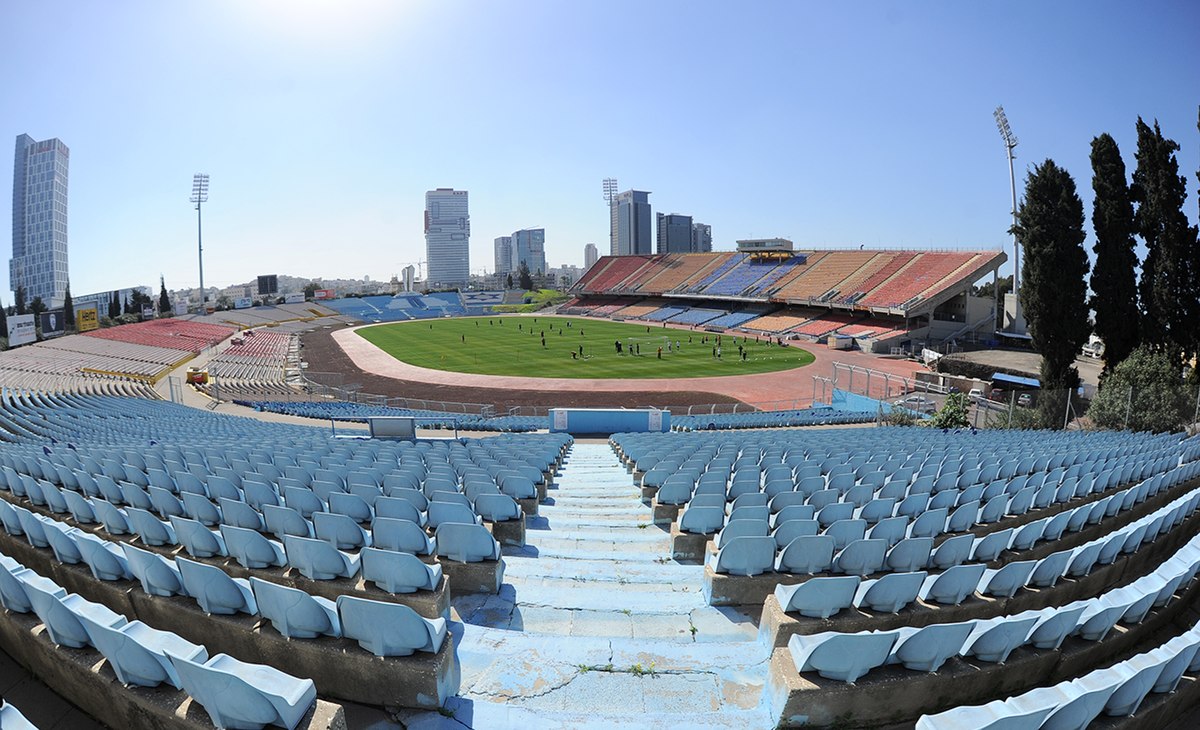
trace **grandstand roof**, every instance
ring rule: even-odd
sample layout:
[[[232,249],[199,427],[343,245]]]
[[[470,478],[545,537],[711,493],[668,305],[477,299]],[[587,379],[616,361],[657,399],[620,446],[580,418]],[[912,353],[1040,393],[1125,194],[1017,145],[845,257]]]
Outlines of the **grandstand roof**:
[[[1007,258],[1003,251],[851,250],[796,250],[797,257],[769,262],[742,252],[719,252],[708,254],[669,254],[630,256],[604,256],[584,274],[572,291],[581,294],[660,296],[806,305],[858,311],[868,311],[912,317],[928,313],[1004,263]]]

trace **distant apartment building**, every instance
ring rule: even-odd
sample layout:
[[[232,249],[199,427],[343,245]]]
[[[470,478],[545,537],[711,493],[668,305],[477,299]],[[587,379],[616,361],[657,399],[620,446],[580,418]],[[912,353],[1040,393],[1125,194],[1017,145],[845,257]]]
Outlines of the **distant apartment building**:
[[[72,294],[72,305],[75,310],[95,305],[100,316],[107,316],[114,293],[117,295],[120,305],[123,309],[125,304],[131,301],[135,292],[147,297],[152,297],[153,293],[150,287],[144,286],[137,286],[123,289],[76,295]],[[157,307],[158,302],[157,297],[153,297],[153,304]]]
[[[468,191],[449,188],[439,188],[425,193],[424,227],[426,242],[427,273],[426,282],[429,288],[453,287],[466,284],[470,280],[469,251],[470,225],[469,218]]]
[[[512,265],[513,255],[513,240],[512,236],[502,236],[494,239],[494,273],[499,274],[506,274],[513,271]]]
[[[616,250],[612,251],[613,255],[649,254],[653,252],[651,207],[648,201],[649,192],[633,190],[629,190],[619,194],[616,199],[611,222],[615,229],[612,236]]]
[[[660,212],[656,214],[656,253],[660,254],[671,253],[687,253],[692,251],[693,229],[693,221],[691,216],[676,214],[664,214]]]
[[[523,229],[512,234],[512,271],[518,271],[523,263],[532,274],[545,274],[547,270],[545,255],[545,230],[541,228],[534,228],[530,229]]]
[[[584,264],[583,268],[585,271],[593,265],[599,259],[597,245],[590,243],[585,245],[584,252]]]
[[[406,265],[401,272],[401,279],[404,292],[413,292],[416,272],[416,268],[412,265]]]
[[[712,251],[712,234],[711,225],[699,223],[693,223],[692,232],[692,244],[691,251],[698,253],[708,253]]]
[[[24,288],[26,303],[38,297],[50,308],[62,307],[65,290],[68,285],[68,184],[69,148],[57,138],[37,142],[25,133],[16,138],[14,165],[12,208],[12,257],[9,262],[10,286],[14,292],[20,287]]]

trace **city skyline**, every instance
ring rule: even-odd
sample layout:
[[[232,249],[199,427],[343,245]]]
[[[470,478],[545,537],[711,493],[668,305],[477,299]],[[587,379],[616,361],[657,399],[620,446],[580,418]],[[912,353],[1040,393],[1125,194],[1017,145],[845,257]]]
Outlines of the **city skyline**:
[[[1195,172],[1200,163],[1194,90],[1200,87],[1200,50],[1189,31],[1200,25],[1200,7],[1190,3],[1020,2],[996,9],[957,3],[828,5],[770,2],[744,7],[709,2],[639,5],[639,23],[628,23],[617,6],[526,1],[506,8],[460,3],[359,1],[335,8],[270,0],[178,6],[139,0],[109,8],[50,1],[34,7],[14,5],[0,28],[0,56],[7,66],[0,109],[7,134],[68,140],[72,151],[69,236],[72,290],[91,291],[156,284],[161,273],[169,289],[196,287],[195,214],[186,197],[193,172],[204,169],[213,181],[204,213],[205,284],[223,287],[265,270],[312,277],[387,279],[426,258],[420,219],[423,192],[444,184],[472,192],[471,273],[489,268],[494,238],[521,221],[535,221],[549,231],[546,265],[581,264],[583,247],[606,236],[610,222],[597,182],[609,175],[654,194],[654,210],[687,211],[717,231],[714,249],[729,250],[737,238],[783,236],[802,248],[1010,248],[1008,163],[991,111],[1003,103],[1016,135],[1018,189],[1029,168],[1050,156],[1072,174],[1090,214],[1090,141],[1101,132],[1113,134],[1132,172],[1136,118],[1155,120],[1182,148],[1177,156],[1190,193],[1184,212],[1197,220]],[[703,114],[663,115],[659,103],[664,83],[685,98],[704,99]],[[518,27],[543,39],[496,56],[486,49]],[[631,57],[640,83],[616,85],[609,60],[615,51]],[[485,114],[515,98],[537,100],[539,116]],[[0,190],[0,217],[10,216],[11,191]],[[721,54],[697,54],[700,40],[722,47]],[[52,35],[41,32],[47,16],[62,18]],[[664,39],[654,32],[666,24],[681,31]],[[459,50],[448,55],[441,40],[452,35]]]

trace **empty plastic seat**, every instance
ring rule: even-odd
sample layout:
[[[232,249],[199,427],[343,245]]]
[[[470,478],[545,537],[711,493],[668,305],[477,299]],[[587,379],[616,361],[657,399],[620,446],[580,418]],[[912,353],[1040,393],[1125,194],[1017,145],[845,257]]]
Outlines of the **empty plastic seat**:
[[[777,585],[774,594],[784,612],[794,612],[805,616],[825,619],[852,605],[856,591],[861,582],[858,576],[832,576],[830,577],[815,577],[797,585]]]
[[[794,635],[789,639],[788,647],[798,671],[817,671],[822,677],[853,683],[866,672],[885,663],[898,637],[895,631],[872,632],[872,631],[849,634],[829,632],[808,635]]]
[[[378,656],[408,656],[418,651],[434,653],[439,652],[447,632],[447,624],[445,618],[426,619],[407,606],[400,604],[377,601],[342,595],[337,598],[337,608],[342,624],[343,636],[358,641],[360,646]]]
[[[899,637],[889,658],[890,662],[900,663],[908,669],[915,671],[936,672],[945,661],[959,654],[975,625],[974,620],[956,623],[934,624],[920,628],[903,627],[897,630]]]
[[[92,645],[105,656],[120,681],[127,686],[155,687],[165,682],[178,689],[183,689],[177,673],[167,654],[169,653],[192,661],[204,662],[209,657],[205,648],[187,641],[172,632],[157,630],[137,620],[118,626],[108,626],[93,620],[88,616],[81,616],[80,621],[90,638]]]
[[[76,492],[67,490],[63,492],[63,496],[69,511],[74,519],[78,522],[84,524],[90,524],[97,523],[98,521],[91,503],[87,498]]]
[[[282,544],[268,539],[258,532],[250,529],[222,524],[220,530],[228,555],[234,558],[239,564],[248,569],[257,569],[286,565],[287,563]]]
[[[178,541],[173,528],[170,524],[159,519],[147,510],[131,506],[125,510],[130,527],[139,537],[142,543],[148,546],[177,545]]]
[[[435,530],[443,523],[479,523],[480,519],[469,506],[457,503],[437,501],[436,500],[429,503],[428,518],[428,525]]]
[[[841,550],[851,543],[866,538],[867,521],[860,519],[848,519],[839,521],[827,527],[824,534],[833,538],[835,543],[835,550]]]
[[[445,557],[458,562],[477,562],[501,559],[500,545],[482,525],[473,523],[465,523],[445,522],[438,526],[435,535],[436,552],[439,557]]]
[[[981,580],[980,585],[980,593],[1001,598],[1010,598],[1026,585],[1038,561],[1031,560],[1011,562],[999,569],[988,569]]]
[[[798,537],[818,535],[820,525],[814,520],[794,519],[775,524],[775,528],[772,532],[777,548],[781,550]]]
[[[774,565],[776,572],[802,574],[814,574],[827,572],[831,568],[834,551],[834,540],[829,535],[799,535],[781,549]]]
[[[873,539],[882,539],[887,541],[889,549],[906,537],[909,520],[906,516],[886,518],[880,521],[869,531],[868,536]]]
[[[361,554],[361,570],[363,579],[374,583],[381,589],[394,594],[436,589],[442,579],[442,568],[440,564],[427,564],[411,553],[365,548]]]
[[[922,600],[935,602],[947,605],[957,605],[976,591],[987,567],[980,563],[954,566],[937,575],[930,576],[926,579],[919,596]]]
[[[933,538],[927,537],[910,537],[900,541],[888,551],[885,561],[885,567],[889,570],[895,572],[908,572],[922,570],[928,565],[933,547]]]
[[[1028,584],[1039,587],[1049,587],[1055,585],[1065,572],[1073,555],[1074,550],[1062,550],[1054,553],[1038,561],[1030,576]]]
[[[179,557],[175,561],[186,593],[194,598],[205,612],[211,614],[234,614],[240,612],[253,615],[258,612],[254,597],[247,580],[232,578],[220,568]]]
[[[1057,650],[1066,637],[1074,633],[1079,624],[1080,618],[1087,605],[1087,601],[1080,600],[1063,607],[1042,609],[1036,626],[1028,638],[1029,643],[1038,649]]]
[[[238,728],[262,727],[269,724],[276,724],[294,730],[316,700],[316,688],[312,680],[293,677],[268,666],[244,663],[224,654],[219,654],[203,663],[168,654],[186,692],[204,708],[217,727]]]
[[[1003,664],[1012,651],[1024,644],[1037,623],[1038,617],[1030,616],[1025,618],[1001,617],[977,621],[965,644],[968,648],[964,653],[975,657],[983,661]]]
[[[961,728],[970,728],[974,730],[1023,730],[1040,727],[1042,722],[1050,713],[1053,708],[1017,709],[1003,701],[997,700],[981,706],[962,706],[934,715],[924,715],[917,721],[916,730],[955,730]]]
[[[408,552],[417,555],[428,555],[433,553],[434,547],[433,542],[418,524],[404,519],[377,517],[374,521],[372,527],[372,535],[373,545],[381,549]]]
[[[46,548],[50,546],[45,534],[46,528],[34,513],[20,506],[13,506],[15,511],[23,534],[31,546],[38,548]]]
[[[218,501],[221,514],[221,520],[223,524],[254,530],[264,530],[264,521],[262,515],[255,508],[244,502],[221,497]]]
[[[353,518],[343,514],[317,511],[311,515],[316,538],[329,542],[340,550],[351,550],[371,546],[370,534],[363,529]]]
[[[745,576],[751,576],[773,571],[774,566],[775,550],[775,540],[768,535],[736,537],[726,542],[718,551],[713,564],[713,569],[715,573]],[[440,535],[438,541],[438,549],[441,550]]]
[[[187,595],[176,562],[168,559],[156,553],[139,548],[128,543],[121,543],[120,546],[126,558],[129,570],[140,582],[145,593],[160,596]]]
[[[197,521],[172,515],[170,522],[180,543],[191,556],[198,558],[202,558],[227,555],[226,548],[223,538],[219,532],[215,532]]]
[[[502,522],[522,519],[523,511],[518,503],[511,496],[504,494],[481,494],[475,499],[474,506],[475,512],[484,520],[490,522]]]
[[[734,539],[742,537],[760,537],[768,535],[770,531],[769,523],[764,519],[740,519],[728,521],[718,534],[714,542],[718,549],[722,548]]]
[[[77,531],[73,538],[83,560],[89,567],[97,580],[106,581],[124,580],[132,577],[125,555],[118,545],[102,539],[84,531]]]
[[[165,521],[170,515],[183,516],[185,512],[182,502],[169,491],[160,487],[152,486],[147,489],[154,510]]]
[[[930,559],[930,566],[939,569],[944,569],[964,563],[969,557],[975,538],[971,533],[952,537],[942,542],[933,552]]]
[[[331,580],[350,577],[358,572],[360,558],[343,552],[324,540],[308,538],[291,535],[284,535],[283,540],[285,553],[290,567],[294,568],[311,580]]]
[[[1001,553],[1008,549],[1015,531],[1012,527],[997,532],[989,534],[975,541],[972,551],[972,560],[979,562],[989,562],[998,558]]]
[[[299,511],[291,507],[272,505],[267,504],[262,507],[262,513],[265,530],[281,540],[288,535],[308,538],[313,537],[312,525]]]
[[[37,517],[43,523],[44,533],[57,560],[61,563],[74,565],[82,562],[82,557],[73,536],[82,532],[78,529],[45,517]]]
[[[928,573],[922,571],[902,573],[892,573],[872,581],[864,581],[857,590],[854,603],[858,608],[865,608],[884,613],[897,613],[903,608],[916,601],[919,592]]]
[[[322,635],[336,637],[341,635],[340,621],[335,603],[323,597],[311,595],[301,590],[251,577],[249,583],[257,604],[259,613],[270,621],[273,627],[282,635],[291,638],[314,638]]]
[[[1126,717],[1134,715],[1147,695],[1156,683],[1163,669],[1172,657],[1168,654],[1157,649],[1136,656],[1120,664],[1110,668],[1110,672],[1116,671],[1124,678],[1109,697],[1104,708],[1104,714],[1114,717]]]
[[[915,517],[910,530],[910,537],[936,537],[946,531],[945,529],[949,511],[944,507],[923,512]]]
[[[832,568],[836,572],[852,575],[865,576],[877,572],[882,568],[885,558],[888,545],[885,540],[864,539],[854,541],[848,545],[835,557]]]

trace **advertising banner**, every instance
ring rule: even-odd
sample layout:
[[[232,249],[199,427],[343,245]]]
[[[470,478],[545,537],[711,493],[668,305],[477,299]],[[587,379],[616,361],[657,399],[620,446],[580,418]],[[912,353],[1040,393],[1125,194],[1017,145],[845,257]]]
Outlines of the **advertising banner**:
[[[10,315],[7,319],[8,337],[9,347],[14,347],[36,341],[36,328],[34,314]]]
[[[305,299],[305,296],[303,292],[293,293],[286,295],[285,299],[285,303],[288,304],[304,303]]]
[[[252,298],[244,297],[235,300],[235,309],[243,309],[252,307],[253,303]]]
[[[143,320],[153,319],[155,315],[154,307],[149,305],[143,305],[141,315]]]
[[[77,308],[75,312],[76,325],[78,332],[82,333],[95,330],[99,328],[99,320],[97,308],[94,306]]]
[[[335,292],[331,289],[315,289],[313,297],[314,300],[331,300],[335,298]]]
[[[39,323],[42,331],[43,337],[47,339],[65,334],[66,325],[62,310],[55,310],[41,313]]]

